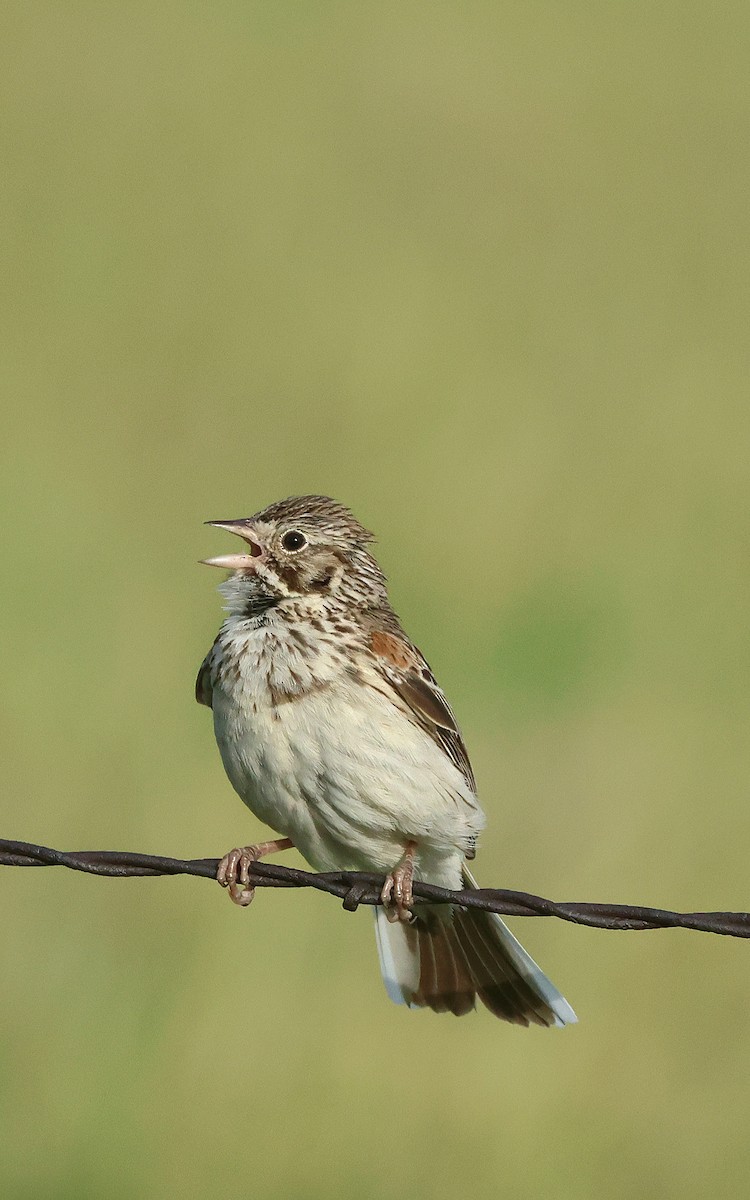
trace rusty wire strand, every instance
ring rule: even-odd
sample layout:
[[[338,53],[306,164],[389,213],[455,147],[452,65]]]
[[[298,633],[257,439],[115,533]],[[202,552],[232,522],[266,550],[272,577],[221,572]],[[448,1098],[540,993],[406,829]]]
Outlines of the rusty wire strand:
[[[712,912],[679,913],[655,908],[604,903],[555,902],[529,893],[506,889],[450,890],[416,881],[413,886],[415,898],[433,903],[445,903],[478,908],[509,916],[551,916],[576,924],[611,930],[638,930],[668,928],[683,928],[736,937],[750,938],[750,912]],[[186,860],[130,852],[102,851],[65,852],[34,844],[0,839],[0,866],[61,866],[91,874],[113,877],[137,877],[171,875],[189,875],[214,879],[219,861],[214,858]],[[379,905],[383,876],[373,873],[342,871],[318,873],[261,861],[252,866],[251,885],[258,887],[311,887],[338,897],[346,909],[353,910],[362,905]]]

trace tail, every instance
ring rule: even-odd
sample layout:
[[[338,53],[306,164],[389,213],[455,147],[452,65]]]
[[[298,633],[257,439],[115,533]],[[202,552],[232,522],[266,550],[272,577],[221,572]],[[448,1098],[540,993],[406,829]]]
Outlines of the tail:
[[[375,909],[377,943],[383,979],[390,998],[399,1003],[462,1015],[474,1009],[477,997],[497,1017],[519,1025],[563,1026],[578,1021],[573,1009],[518,942],[499,916],[479,909],[455,909],[450,923],[436,917],[419,917],[410,925],[389,923],[383,909]],[[478,887],[468,869],[464,866],[464,883],[471,888]]]

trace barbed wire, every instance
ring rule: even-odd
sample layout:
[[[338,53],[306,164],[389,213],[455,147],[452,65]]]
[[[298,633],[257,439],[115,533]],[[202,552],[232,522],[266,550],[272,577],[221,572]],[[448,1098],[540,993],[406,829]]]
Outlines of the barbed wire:
[[[555,902],[533,894],[510,889],[488,888],[455,891],[416,881],[413,886],[415,899],[478,908],[506,916],[531,917],[554,917],[576,924],[611,930],[639,930],[669,928],[683,928],[735,937],[750,938],[750,912],[703,912],[681,913],[656,908],[606,903]],[[219,858],[184,860],[169,857],[117,851],[85,851],[65,852],[32,843],[0,839],[0,866],[40,867],[59,866],[91,874],[118,878],[175,875],[186,875],[215,879]],[[253,863],[249,881],[253,887],[313,888],[338,897],[346,910],[354,910],[360,905],[379,905],[383,876],[374,873],[343,871],[317,873],[263,861]]]

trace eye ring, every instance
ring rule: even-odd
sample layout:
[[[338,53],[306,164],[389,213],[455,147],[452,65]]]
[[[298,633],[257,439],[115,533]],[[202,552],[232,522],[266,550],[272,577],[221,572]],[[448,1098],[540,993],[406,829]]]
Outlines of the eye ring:
[[[299,530],[289,530],[283,536],[281,540],[282,547],[289,552],[297,552],[304,548],[307,544],[307,539]]]

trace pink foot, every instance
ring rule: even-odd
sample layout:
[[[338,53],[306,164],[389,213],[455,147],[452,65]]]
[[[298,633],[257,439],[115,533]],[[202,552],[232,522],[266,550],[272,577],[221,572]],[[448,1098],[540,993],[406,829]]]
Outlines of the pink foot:
[[[230,898],[236,905],[247,906],[252,902],[255,892],[255,887],[251,885],[249,875],[253,864],[267,855],[294,846],[289,838],[283,838],[231,850],[221,860],[218,866],[216,876],[217,880],[222,887],[228,888]]]
[[[410,840],[406,846],[404,856],[391,873],[387,876],[381,892],[381,899],[388,919],[391,923],[398,921],[410,922],[413,918],[413,893],[412,889],[416,843]]]

